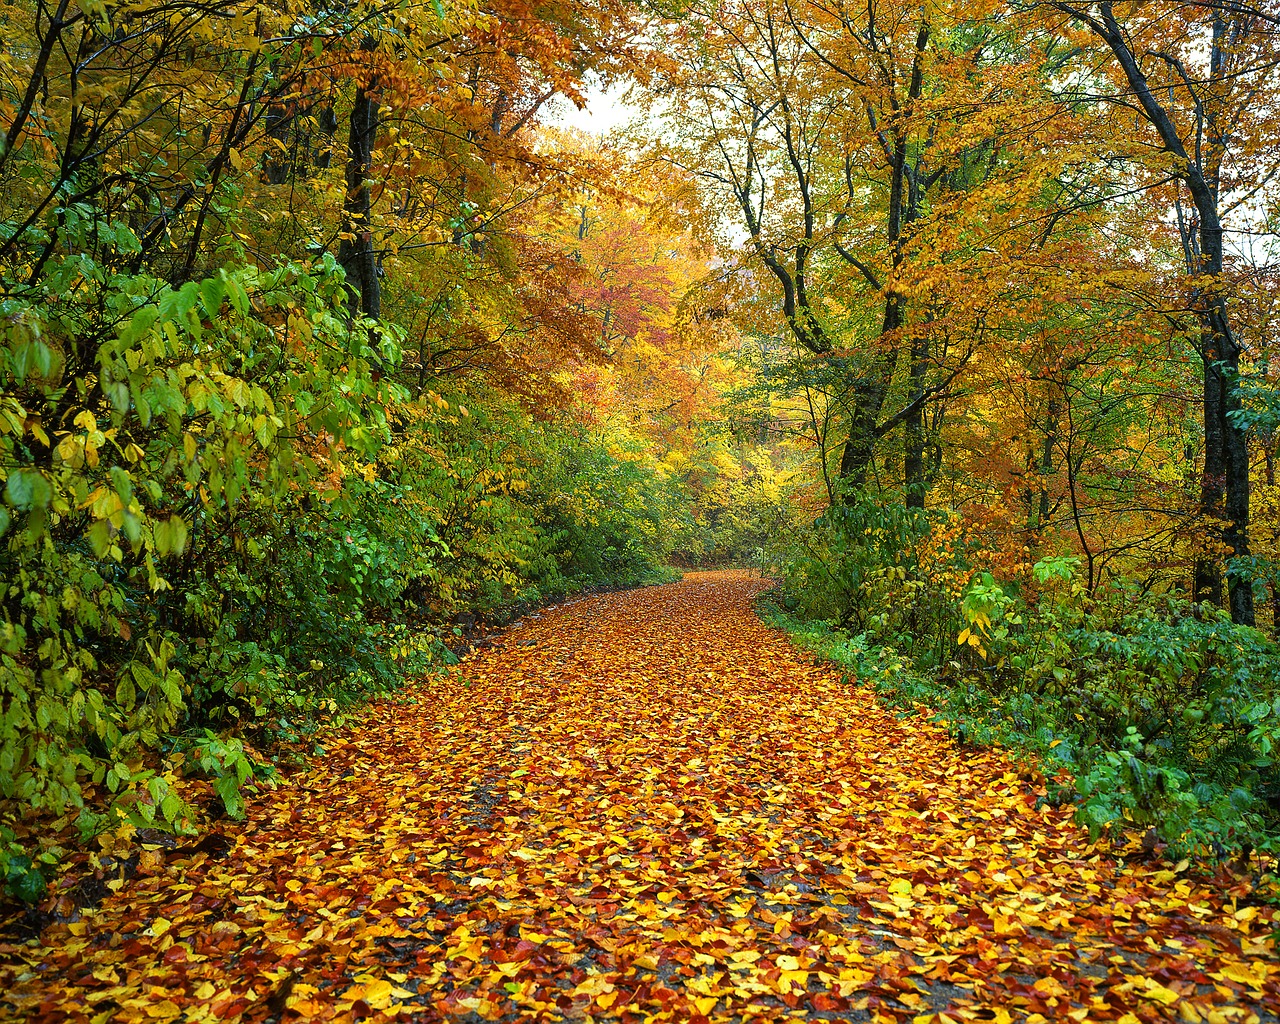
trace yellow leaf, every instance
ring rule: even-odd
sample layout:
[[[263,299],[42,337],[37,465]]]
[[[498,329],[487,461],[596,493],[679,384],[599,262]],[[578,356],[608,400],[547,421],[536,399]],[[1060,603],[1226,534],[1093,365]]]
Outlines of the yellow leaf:
[[[1246,966],[1239,964],[1230,964],[1222,968],[1220,976],[1235,982],[1255,988],[1260,988],[1262,984],[1262,979]],[[1219,976],[1214,973],[1210,976]]]
[[[1068,995],[1067,991],[1057,979],[1051,976],[1047,976],[1037,981],[1033,986],[1035,990],[1044,994],[1055,997],[1062,997]]]
[[[358,983],[345,991],[341,998],[354,1002],[359,999],[363,999],[374,1009],[385,1009],[392,1000],[394,987],[392,983],[385,979],[378,979],[364,984]]]
[[[699,1012],[704,1016],[709,1014],[714,1010],[717,1000],[715,996],[708,996],[697,999],[693,1001]]]
[[[1178,993],[1152,980],[1144,979],[1134,979],[1135,986],[1143,990],[1142,994],[1167,1006],[1176,1002],[1181,998]]]
[[[1186,1024],[1201,1024],[1204,1019],[1191,1002],[1187,1001],[1183,1001],[1178,1008],[1179,1015]]]

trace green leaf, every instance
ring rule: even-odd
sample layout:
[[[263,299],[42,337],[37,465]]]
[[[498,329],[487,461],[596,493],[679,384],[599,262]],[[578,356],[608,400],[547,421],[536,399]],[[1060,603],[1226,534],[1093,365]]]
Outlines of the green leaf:
[[[109,524],[104,520],[99,520],[91,525],[85,533],[96,557],[101,558],[105,557],[111,548],[111,534]]]
[[[168,521],[171,538],[171,550],[174,555],[179,555],[184,552],[187,544],[188,534],[186,523],[180,515],[173,514]]]
[[[8,477],[5,495],[10,504],[17,508],[24,510],[47,507],[52,499],[52,488],[41,472],[30,468],[22,468],[12,471]]]
[[[124,223],[116,223],[114,232],[117,251],[123,254],[141,252],[141,243],[133,231]]]
[[[134,708],[136,701],[136,688],[130,675],[126,672],[121,674],[117,684],[116,693],[116,702],[126,711],[130,711]]]
[[[42,874],[28,863],[15,869],[15,860],[24,860],[28,858],[18,858],[10,862],[6,887],[12,896],[25,903],[31,904],[37,902],[44,894],[47,888],[47,883]]]
[[[132,343],[149,333],[159,317],[159,309],[154,305],[148,305],[137,310],[120,333],[121,340],[128,344]]]
[[[112,466],[108,473],[113,487],[124,506],[127,508],[132,498],[132,483],[128,473],[123,469],[117,466]]]
[[[160,811],[167,822],[175,824],[185,811],[185,806],[180,797],[171,791],[163,797],[160,803]]]
[[[162,557],[168,556],[172,549],[171,529],[168,521],[160,520],[153,524],[152,533],[155,550]]]
[[[226,774],[217,779],[214,785],[215,792],[222,799],[224,807],[228,815],[234,819],[241,820],[245,817],[244,808],[244,801],[236,775],[232,774]]]
[[[126,511],[122,515],[121,529],[124,534],[131,544],[137,544],[141,536],[141,521],[138,516],[130,512]]]
[[[241,315],[247,315],[249,308],[249,301],[247,293],[241,284],[234,278],[228,278],[225,282],[227,295],[233,305]]]
[[[52,350],[42,342],[37,341],[32,343],[33,356],[36,368],[43,377],[49,378],[53,367],[54,355]]]
[[[202,303],[207,317],[212,320],[217,316],[226,295],[226,288],[224,282],[218,278],[208,278],[200,283],[200,291]]]

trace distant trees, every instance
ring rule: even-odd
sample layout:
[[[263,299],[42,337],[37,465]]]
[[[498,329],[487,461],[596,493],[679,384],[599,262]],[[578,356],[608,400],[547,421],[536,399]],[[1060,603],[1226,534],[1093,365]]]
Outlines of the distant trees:
[[[992,416],[1031,336],[1054,337],[1065,354],[1078,340],[1060,329],[1072,308],[1094,309],[1095,329],[1115,335],[1102,356],[1121,375],[1143,365],[1147,405],[1160,404],[1153,369],[1161,365],[1170,396],[1182,395],[1182,366],[1147,348],[1190,337],[1201,387],[1199,421],[1160,413],[1168,435],[1144,449],[1149,472],[1164,480],[1195,471],[1200,494],[1192,509],[1181,486],[1165,488],[1156,536],[1195,523],[1187,577],[1200,598],[1218,602],[1225,564],[1233,618],[1250,624],[1258,565],[1248,545],[1250,452],[1235,385],[1242,368],[1264,357],[1268,340],[1249,324],[1236,287],[1228,218],[1261,224],[1274,206],[1278,179],[1276,17],[1266,5],[1028,3],[866,4],[774,0],[763,4],[694,6],[682,26],[668,85],[682,100],[657,107],[672,131],[660,151],[702,180],[705,194],[745,243],[747,262],[775,286],[781,321],[797,347],[829,369],[847,437],[843,446],[822,445],[847,487],[892,486],[909,506],[956,493],[961,467],[984,474],[964,453],[974,419]],[[1043,406],[1027,412],[1026,428],[1039,437],[1025,472],[1040,480],[1036,533],[1067,528],[1075,545],[1094,546],[1081,524],[1106,517],[1078,487],[1076,456],[1060,449],[1065,406],[1062,388],[1037,387]],[[988,433],[992,466],[1003,465],[1025,431],[1014,423]],[[1078,500],[1069,514],[1048,499],[1064,477]],[[1108,397],[1084,421],[1111,422]],[[1114,513],[1141,534],[1140,513]],[[990,496],[1013,485],[994,472]],[[1198,470],[1185,461],[1186,444],[1198,453]]]

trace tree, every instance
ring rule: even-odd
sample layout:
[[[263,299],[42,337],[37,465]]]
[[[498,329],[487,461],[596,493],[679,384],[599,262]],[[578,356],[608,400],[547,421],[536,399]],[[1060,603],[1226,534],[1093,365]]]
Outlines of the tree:
[[[944,346],[932,336],[945,327],[930,320],[934,297],[978,273],[982,258],[973,240],[973,203],[963,198],[988,180],[999,184],[982,197],[1004,207],[1028,201],[1026,184],[1010,184],[1027,166],[1009,153],[1035,144],[1048,98],[1035,87],[1034,66],[1020,37],[982,20],[984,12],[957,5],[940,8],[878,3],[856,8],[841,4],[780,2],[700,11],[682,36],[685,71],[672,82],[695,100],[664,114],[685,145],[668,149],[668,157],[702,178],[716,203],[738,211],[751,254],[779,285],[784,324],[798,345],[845,375],[841,404],[847,409],[847,439],[841,448],[839,475],[856,486],[866,482],[878,441],[902,427],[905,499],[922,506],[931,477],[927,423],[972,356],[971,345]],[[981,334],[982,315],[975,303],[972,336]],[[914,303],[921,311],[914,324],[907,313]]]
[[[1225,220],[1280,174],[1280,121],[1270,97],[1280,68],[1280,34],[1275,17],[1258,8],[1232,3],[1091,4],[1054,3],[1041,6],[1069,17],[1081,44],[1105,53],[1109,61],[1081,73],[1075,92],[1080,98],[1112,107],[1115,153],[1144,175],[1144,184],[1169,194],[1183,251],[1188,309],[1198,323],[1197,349],[1203,364],[1204,453],[1200,505],[1207,521],[1224,521],[1220,534],[1233,559],[1227,573],[1231,615],[1237,623],[1253,624],[1253,582],[1248,572],[1250,467],[1246,433],[1232,420],[1241,403],[1234,387],[1249,340],[1232,312],[1233,287],[1229,270]],[[1194,592],[1199,599],[1221,601],[1221,567],[1203,558],[1195,568]],[[1181,189],[1185,189],[1191,210],[1184,209]]]

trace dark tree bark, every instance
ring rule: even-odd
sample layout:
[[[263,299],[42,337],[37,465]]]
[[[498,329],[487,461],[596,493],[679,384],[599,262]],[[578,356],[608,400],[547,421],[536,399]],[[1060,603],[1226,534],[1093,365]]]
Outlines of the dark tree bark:
[[[1050,515],[1050,493],[1046,482],[1053,471],[1053,453],[1058,440],[1060,407],[1056,398],[1050,398],[1046,420],[1045,437],[1040,460],[1041,488],[1040,487],[1038,514],[1036,527],[1038,531],[1044,531]]]
[[[373,148],[379,125],[378,104],[373,95],[378,83],[376,78],[357,90],[349,121],[348,150],[343,231],[337,259],[346,272],[349,310],[352,317],[362,315],[375,319],[380,318],[381,296],[376,253],[373,246],[371,228],[371,192],[369,179],[373,161]]]
[[[331,96],[304,102],[285,98],[287,85],[274,87],[263,122],[268,135],[283,145],[286,151],[270,151],[263,160],[263,176],[270,185],[285,185],[305,177],[311,169],[327,169],[332,162],[333,140],[338,124]]]
[[[890,191],[886,234],[892,267],[886,289],[881,341],[887,353],[896,354],[906,322],[905,299],[894,291],[894,279],[904,259],[904,245],[911,223],[918,218],[923,189],[910,161],[906,119],[923,91],[923,60],[930,41],[930,27],[926,21],[918,30],[905,103],[892,94],[890,100],[894,116],[887,139],[882,133],[881,142],[890,163]],[[908,402],[900,415],[906,434],[904,445],[904,493],[906,506],[923,508],[927,488],[924,456],[924,390],[928,351],[926,338],[911,341]],[[850,434],[841,460],[841,475],[861,487],[874,454],[875,440],[885,432],[878,423],[892,371],[891,365],[880,375],[873,393],[858,396],[857,409],[850,422]]]
[[[1276,464],[1276,438],[1269,432],[1264,439],[1265,471],[1265,480],[1268,487],[1274,487],[1276,478],[1275,472]],[[1272,614],[1272,636],[1280,639],[1280,580],[1275,577],[1275,570],[1273,566],[1270,587],[1270,595]]]
[[[854,395],[847,439],[842,451],[839,474],[840,478],[859,488],[865,485],[875,450],[875,443],[880,435],[877,424],[885,396],[885,389],[864,379],[855,383],[853,389]]]
[[[923,400],[925,389],[925,375],[930,356],[929,334],[923,332],[912,338],[908,401],[911,411],[904,422],[904,481],[905,503],[907,507],[923,509],[930,481],[925,455],[927,439],[925,404]]]

